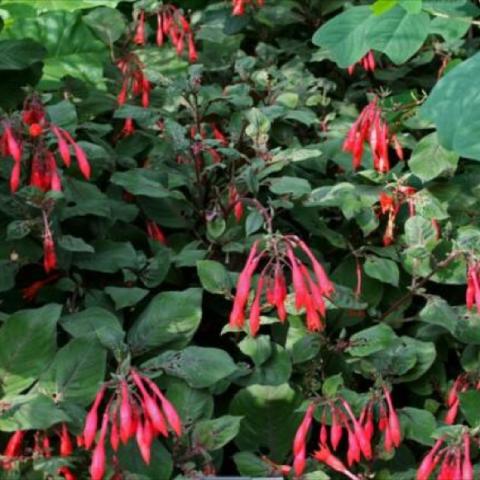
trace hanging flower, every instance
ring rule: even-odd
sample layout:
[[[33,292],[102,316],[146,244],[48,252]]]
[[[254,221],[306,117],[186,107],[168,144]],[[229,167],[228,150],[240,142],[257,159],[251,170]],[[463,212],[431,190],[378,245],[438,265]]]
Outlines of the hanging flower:
[[[354,169],[358,169],[361,165],[365,142],[369,143],[373,159],[374,167],[379,173],[387,173],[390,169],[390,164],[388,147],[392,142],[399,158],[403,158],[403,151],[397,137],[390,135],[388,125],[382,118],[382,112],[378,104],[378,99],[375,97],[362,111],[357,119],[353,124],[348,133],[343,144],[343,150],[352,154],[352,164]]]
[[[264,292],[267,304],[276,308],[279,319],[284,322],[286,318],[285,302],[288,292],[284,269],[288,266],[291,276],[291,281],[295,295],[295,304],[297,309],[304,308],[306,312],[307,328],[311,331],[318,331],[323,329],[326,310],[324,299],[329,297],[334,292],[334,287],[328,278],[323,268],[305,243],[294,235],[278,236],[273,236],[268,240],[265,248],[259,251],[259,242],[253,244],[244,268],[239,277],[232,310],[230,316],[230,326],[242,329],[245,319],[245,314],[251,287],[253,275],[261,260],[265,260],[266,264],[260,273],[259,281],[257,285],[255,299],[250,309],[249,321],[251,334],[256,335],[259,326],[260,306],[261,297]],[[306,265],[296,256],[295,249],[302,251],[310,261],[313,273],[308,270]]]
[[[145,463],[150,463],[152,443],[155,437],[159,436],[168,437],[171,429],[179,437],[182,433],[182,426],[180,418],[174,407],[152,380],[132,368],[126,377],[119,380],[112,395],[103,411],[99,435],[97,437],[97,432],[100,408],[107,391],[105,385],[99,390],[86,418],[83,435],[83,443],[87,450],[93,449],[92,461],[90,468],[91,479],[100,480],[104,477],[106,461],[106,448],[105,443],[109,431],[110,445],[115,453],[118,449],[120,442],[126,444],[134,437]]]
[[[374,55],[373,51],[370,50],[368,53],[357,62],[355,64],[351,65],[347,68],[349,75],[353,75],[356,65],[360,65],[363,69],[364,71],[369,72],[374,72],[376,68],[375,58]]]

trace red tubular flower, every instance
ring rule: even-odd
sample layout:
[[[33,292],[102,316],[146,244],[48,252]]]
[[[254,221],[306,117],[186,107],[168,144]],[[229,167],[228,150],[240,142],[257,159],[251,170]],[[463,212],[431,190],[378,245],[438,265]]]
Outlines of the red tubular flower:
[[[169,424],[177,436],[181,436],[182,432],[182,426],[180,417],[171,403],[162,393],[159,388],[152,380],[147,377],[144,377],[144,381],[146,381],[153,393],[157,396],[161,403],[162,409]]]
[[[71,455],[73,451],[73,446],[68,430],[67,426],[64,422],[61,427],[60,438],[60,456],[65,457],[67,457]]]
[[[130,402],[130,398],[127,381],[122,380],[120,386],[120,395],[121,399],[120,414],[120,437],[123,444],[126,444],[132,433],[133,414]]]
[[[352,480],[359,480],[359,477],[352,473],[343,463],[343,462],[330,452],[327,446],[320,446],[320,449],[314,454],[314,458],[320,462],[328,466],[334,470],[341,473],[346,476]]]
[[[90,178],[91,169],[86,155],[84,151],[75,141],[68,131],[63,129],[59,129],[62,134],[72,146],[76,157],[79,168],[81,172],[86,179]]]
[[[107,413],[103,414],[101,429],[98,442],[96,446],[93,451],[91,464],[89,469],[91,480],[102,480],[104,476],[106,468],[105,438],[107,433],[108,424],[109,418]]]
[[[59,273],[49,275],[46,279],[40,280],[34,282],[28,286],[22,289],[22,296],[26,301],[30,302],[34,301],[39,292],[42,288],[48,284],[53,282],[60,277]]]
[[[213,135],[215,139],[219,141],[222,146],[226,146],[228,145],[228,141],[226,137],[223,133],[214,122],[211,125]]]
[[[137,24],[134,37],[132,42],[138,45],[145,45],[145,14],[144,10],[141,10],[137,18]]]
[[[77,477],[75,476],[67,466],[63,466],[58,469],[58,474],[63,476],[65,479],[66,480],[76,480]]]
[[[428,480],[430,476],[433,472],[439,460],[439,457],[437,457],[437,453],[443,443],[443,438],[436,441],[434,446],[427,455],[422,461],[417,471],[416,480]]]
[[[474,476],[473,475],[473,467],[471,462],[470,453],[470,437],[468,433],[465,433],[463,439],[463,461],[461,467],[461,473],[456,477],[465,480],[473,480]]]
[[[255,242],[252,247],[248,258],[244,268],[239,276],[236,288],[236,293],[232,310],[230,317],[229,322],[232,327],[237,327],[241,328],[243,326],[245,317],[244,314],[245,307],[247,302],[250,289],[252,275],[262,255],[257,256],[258,242]]]
[[[228,201],[229,203],[228,208],[233,210],[234,216],[237,222],[240,222],[243,216],[244,211],[242,202],[235,184],[230,184],[228,188]]]
[[[150,420],[155,431],[166,437],[168,435],[168,431],[165,419],[156,402],[148,392],[143,384],[142,378],[132,369],[131,373],[133,380],[140,391],[142,396],[142,403],[145,417]],[[142,433],[145,434],[144,430]]]
[[[390,391],[384,386],[384,392],[388,407],[389,411],[388,416],[388,421],[391,440],[394,447],[398,447],[401,442],[401,429],[399,420],[392,401]]]
[[[336,451],[343,435],[343,430],[341,425],[338,421],[337,413],[332,405],[331,409],[332,419],[332,423],[330,433],[330,440],[333,450]]]
[[[466,300],[466,304],[468,309],[472,309],[475,302],[477,309],[477,311],[480,315],[480,293],[479,270],[479,262],[469,264],[467,272],[467,281]]]
[[[25,431],[17,430],[10,438],[8,442],[4,451],[3,455],[8,458],[14,458],[20,456],[21,452],[22,444],[25,434]]]
[[[293,452],[295,456],[297,454],[305,447],[308,434],[312,423],[313,417],[314,412],[316,407],[312,402],[307,408],[305,415],[300,425],[297,430],[294,440],[293,445]]]
[[[294,461],[294,465],[295,474],[298,476],[302,475],[305,467],[306,461],[306,444],[307,438],[311,425],[315,408],[315,404],[310,404],[307,409],[306,413],[300,425],[297,430],[294,440],[293,445]]]
[[[33,123],[29,128],[29,133],[30,137],[35,138],[36,138],[42,135],[43,131],[43,127],[39,124],[37,123]]]
[[[71,156],[68,144],[61,130],[56,126],[52,124],[51,129],[57,139],[59,151],[61,157],[65,165],[69,167],[71,163]]]
[[[261,276],[258,282],[256,295],[253,302],[251,307],[249,320],[250,332],[252,336],[256,336],[260,327],[260,312],[261,308],[260,306],[261,296],[263,288],[264,278],[265,277]]]
[[[105,387],[102,387],[99,391],[96,396],[93,404],[86,418],[83,434],[84,445],[86,449],[90,449],[95,439],[97,429],[98,419],[98,409],[103,398],[105,393]]]
[[[166,246],[167,242],[164,232],[161,229],[154,221],[150,220],[146,221],[147,227],[147,233],[150,238]]]
[[[156,43],[159,47],[163,45],[164,41],[164,35],[162,21],[162,15],[159,11],[157,14],[157,22],[156,39]]]
[[[193,34],[189,33],[187,36],[188,48],[188,58],[190,63],[195,63],[198,59],[198,53],[196,49]]]
[[[118,423],[118,416],[116,410],[113,415],[111,420],[110,441],[111,446],[114,452],[118,452],[117,451],[120,445],[120,437]]]
[[[53,270],[57,267],[57,259],[55,249],[55,245],[51,231],[48,222],[45,215],[44,220],[43,248],[44,258],[44,269],[46,273],[48,273]]]

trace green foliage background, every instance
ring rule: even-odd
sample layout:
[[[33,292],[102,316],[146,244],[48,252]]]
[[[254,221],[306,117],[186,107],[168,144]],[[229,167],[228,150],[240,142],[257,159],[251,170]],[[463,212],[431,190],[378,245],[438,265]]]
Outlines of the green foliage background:
[[[149,109],[132,103],[117,108],[119,76],[111,61],[125,48],[133,8],[154,8],[155,0],[2,0],[0,7],[0,104],[5,117],[18,110],[31,88],[42,93],[51,121],[75,133],[93,166],[92,180],[86,182],[73,167],[63,171],[64,192],[56,195],[52,219],[62,277],[41,290],[33,305],[22,298],[22,289],[43,278],[40,205],[46,198],[27,186],[12,196],[8,186],[12,159],[0,160],[0,321],[1,442],[18,429],[51,429],[64,420],[77,433],[100,384],[125,361],[161,372],[158,381],[180,413],[187,429],[180,446],[156,443],[151,466],[143,465],[134,446],[120,458],[123,470],[144,479],[169,479],[213,465],[219,473],[262,477],[274,473],[264,456],[279,464],[291,463],[291,443],[309,397],[340,393],[351,401],[357,414],[379,376],[392,384],[405,441],[393,455],[377,450],[375,462],[359,468],[381,479],[413,479],[421,456],[444,431],[461,427],[443,425],[445,394],[461,372],[480,373],[480,315],[465,308],[466,259],[480,255],[480,181],[479,8],[468,0],[387,0],[348,2],[336,0],[266,0],[264,8],[248,8],[244,17],[232,17],[230,2],[193,0],[178,3],[190,15],[200,59],[192,66],[169,46],[136,48],[154,88]],[[260,335],[255,338],[226,328],[235,282],[252,242],[264,233],[263,221],[254,205],[247,203],[240,224],[218,207],[232,181],[243,195],[275,211],[274,229],[303,237],[326,267],[338,290],[329,306],[325,333],[308,333],[302,314],[289,307],[288,323],[280,324],[273,311],[264,313]],[[363,156],[363,168],[355,173],[342,146],[347,131],[374,92],[379,93],[389,124],[406,150],[406,158],[385,175],[374,172],[368,148]],[[227,146],[207,140],[223,157],[222,163],[209,165],[199,183],[192,163],[177,164],[177,156],[191,157],[190,127],[197,122],[219,124],[230,140]],[[384,219],[378,215],[378,195],[399,181],[415,187],[416,216],[409,218],[405,207],[398,216],[395,244],[383,246]],[[477,428],[480,424],[480,403],[473,392],[462,398],[458,423]],[[39,479],[56,473],[59,459],[39,459],[25,466],[17,478]],[[357,69],[351,77],[345,69],[373,49],[379,65],[373,74]],[[155,220],[168,235],[165,247],[146,237],[145,220]],[[312,460],[306,479],[321,480],[337,475]],[[79,452],[73,463],[79,478],[88,478],[86,454]],[[137,129],[131,137],[117,138],[127,116],[134,119]],[[357,262],[363,269],[361,297],[355,297]],[[431,220],[442,227],[439,239]]]

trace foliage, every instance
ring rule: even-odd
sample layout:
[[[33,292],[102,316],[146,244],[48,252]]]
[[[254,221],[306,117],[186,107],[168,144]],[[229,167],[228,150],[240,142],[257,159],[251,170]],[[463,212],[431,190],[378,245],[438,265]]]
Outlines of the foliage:
[[[337,0],[183,1],[175,5],[157,0],[3,0],[0,5],[0,86],[0,224],[0,355],[2,478],[139,478],[159,480],[213,474],[257,476],[304,475],[306,479],[357,478],[411,479],[441,460],[444,469],[469,468],[469,441],[478,435],[480,418],[480,234],[479,203],[480,117],[478,31],[480,10],[472,1],[388,0],[342,2]],[[150,442],[143,437],[106,450],[85,448],[84,419],[93,429],[91,444],[101,445],[119,413],[126,383],[132,408],[145,409],[148,395],[160,402],[172,434],[163,439],[161,422]],[[368,429],[372,418],[371,451],[351,447]],[[345,431],[333,458],[331,439],[337,421]],[[112,416],[104,423],[98,409]],[[69,434],[78,440],[69,451]]]

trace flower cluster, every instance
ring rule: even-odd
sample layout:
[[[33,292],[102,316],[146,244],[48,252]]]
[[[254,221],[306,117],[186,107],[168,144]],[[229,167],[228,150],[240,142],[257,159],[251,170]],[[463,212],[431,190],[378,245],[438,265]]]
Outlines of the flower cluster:
[[[182,428],[180,417],[173,406],[153,381],[132,368],[127,377],[114,384],[115,391],[108,401],[101,417],[100,429],[96,443],[98,425],[99,421],[99,409],[107,391],[106,384],[100,389],[86,418],[83,434],[84,447],[88,450],[93,449],[90,473],[92,480],[102,480],[104,476],[106,467],[106,438],[110,424],[110,443],[113,451],[117,453],[120,443],[126,444],[131,438],[135,438],[143,459],[147,464],[150,462],[152,442],[157,435],[168,437],[170,427],[177,436],[181,436]]]
[[[55,140],[57,151],[66,167],[71,167],[71,153],[70,148],[72,146],[80,171],[87,180],[90,176],[90,165],[84,151],[75,141],[69,132],[48,121],[45,110],[38,96],[31,96],[26,99],[22,112],[22,119],[14,123],[9,121],[3,121],[3,132],[0,138],[0,150],[3,156],[11,156],[14,162],[10,178],[10,188],[13,193],[19,188],[21,175],[23,152],[28,152],[30,175],[30,184],[45,192],[52,190],[61,191],[62,187],[54,151],[50,150],[52,141]]]
[[[460,439],[450,445],[445,445],[445,438],[438,439],[432,448],[422,461],[417,471],[416,480],[428,480],[435,470],[441,461],[441,464],[438,470],[437,480],[473,480],[474,473],[470,455],[470,444],[471,440],[469,432],[465,432]]]
[[[249,4],[254,4],[255,2],[257,6],[260,7],[264,6],[265,0],[232,0],[233,8],[232,14],[236,16],[244,15],[245,11],[245,6]]]
[[[156,35],[156,44],[161,47],[168,38],[175,49],[178,55],[182,55],[187,44],[188,49],[188,60],[193,63],[197,61],[198,55],[195,45],[194,36],[191,26],[183,14],[181,10],[170,4],[162,6],[158,11],[154,12],[157,24]],[[136,18],[136,24],[133,42],[137,45],[144,46],[147,42],[147,37],[145,25],[147,13],[141,9]]]
[[[351,65],[347,68],[349,75],[353,75],[356,65],[360,65],[366,72],[371,71],[369,72],[374,72],[376,68],[375,58],[373,52],[374,51],[369,51],[368,53],[357,62],[355,64]]]
[[[29,432],[22,430],[18,430],[12,434],[8,441],[4,450],[1,468],[8,471],[12,469],[15,462],[26,461],[34,457],[39,457],[50,458],[55,450],[52,445],[52,440],[46,431],[37,431],[33,433],[33,447],[29,441]],[[74,448],[72,440],[68,431],[67,425],[64,422],[56,433],[58,440],[58,455],[61,457],[69,457],[73,452]],[[58,474],[69,480],[75,480],[76,477],[67,466],[63,466],[58,469]]]
[[[117,60],[116,64],[122,74],[122,86],[117,98],[117,102],[119,106],[124,105],[130,97],[131,98],[140,97],[142,106],[146,109],[150,103],[150,94],[151,86],[149,81],[143,71],[144,66],[137,55],[130,52],[124,57]]]
[[[304,308],[306,312],[307,328],[311,331],[319,331],[323,329],[326,309],[324,299],[329,297],[334,291],[334,286],[327,276],[323,268],[307,245],[295,235],[277,236],[273,235],[267,239],[265,248],[260,250],[258,241],[253,244],[243,270],[239,276],[232,310],[230,316],[230,326],[236,328],[242,328],[245,321],[245,312],[249,297],[253,276],[261,260],[267,261],[260,273],[253,302],[250,307],[249,316],[250,333],[255,336],[259,329],[262,295],[265,290],[267,304],[276,308],[279,319],[284,322],[286,318],[285,303],[288,292],[284,270],[287,266],[291,273],[291,280],[295,296],[295,305],[297,310]],[[308,258],[313,269],[313,274],[308,270],[306,265],[296,256],[295,251],[298,247]]]
[[[401,429],[400,422],[392,401],[390,392],[384,385],[381,395],[376,395],[363,409],[359,418],[356,418],[350,405],[344,398],[330,399],[325,402],[322,410],[319,437],[319,450],[314,454],[314,458],[335,470],[351,478],[357,478],[338,457],[331,453],[337,451],[345,432],[347,440],[347,463],[349,468],[360,461],[362,457],[369,461],[373,459],[372,439],[375,433],[375,412],[378,412],[377,431],[383,434],[385,451],[390,452],[401,444]],[[304,471],[306,463],[306,449],[308,434],[312,427],[314,413],[317,405],[313,402],[307,409],[305,416],[297,430],[293,445],[293,452],[294,458],[293,465],[296,475],[300,476]],[[327,413],[330,418],[330,425],[327,427]]]
[[[352,164],[354,169],[358,169],[361,165],[362,158],[364,150],[364,142],[369,143],[373,159],[374,167],[379,173],[385,173],[390,170],[389,149],[389,143],[393,146],[398,157],[403,160],[403,149],[396,135],[390,135],[388,125],[382,118],[382,112],[378,104],[378,99],[375,97],[362,111],[359,116],[350,129],[343,144],[343,150],[352,154]]]
[[[408,205],[409,213],[410,217],[415,215],[415,207],[414,198],[416,191],[413,187],[397,185],[391,193],[381,192],[379,196],[380,208],[380,215],[388,215],[386,229],[383,238],[383,242],[385,246],[392,244],[394,240],[395,227],[396,219],[401,207],[406,202]]]

